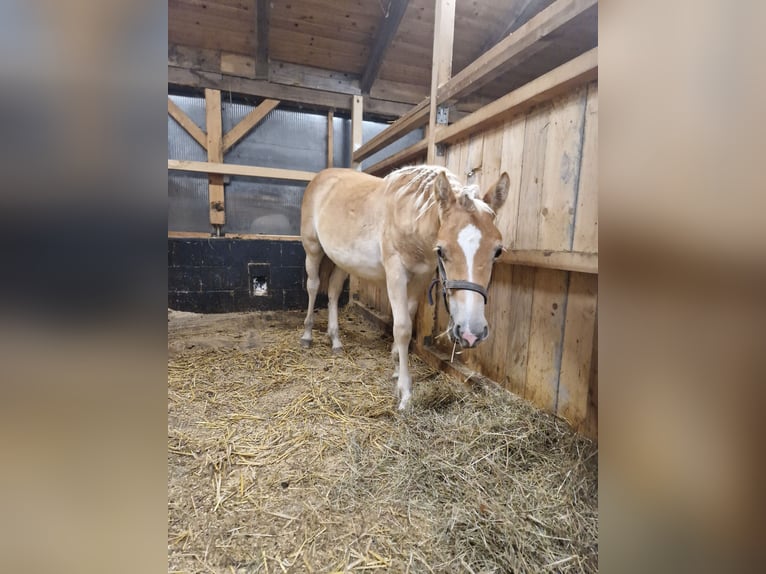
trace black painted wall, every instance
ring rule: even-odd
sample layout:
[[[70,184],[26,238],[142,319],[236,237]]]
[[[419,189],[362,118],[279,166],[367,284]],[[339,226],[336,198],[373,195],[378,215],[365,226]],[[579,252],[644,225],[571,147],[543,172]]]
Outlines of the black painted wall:
[[[299,241],[288,241],[212,238],[187,239],[168,238],[168,307],[178,310],[207,313],[216,313],[255,310],[306,309],[308,298],[305,288],[305,253]],[[326,295],[319,295],[316,306],[326,307]],[[341,297],[341,304],[345,304],[349,298],[347,286]],[[265,279],[266,291],[257,288]]]

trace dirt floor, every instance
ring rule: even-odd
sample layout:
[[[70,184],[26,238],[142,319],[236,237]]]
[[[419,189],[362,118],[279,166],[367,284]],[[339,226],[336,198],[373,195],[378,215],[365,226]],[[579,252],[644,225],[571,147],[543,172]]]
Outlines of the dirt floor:
[[[168,311],[168,572],[265,573],[299,572],[488,573],[525,572],[594,572],[598,570],[597,449],[593,442],[573,434],[564,422],[491,385],[471,389],[413,358],[414,396],[409,412],[397,413],[389,338],[352,310],[343,310],[340,322],[345,353],[333,356],[326,335],[326,310],[318,312],[312,349],[299,348],[303,312],[205,315]]]

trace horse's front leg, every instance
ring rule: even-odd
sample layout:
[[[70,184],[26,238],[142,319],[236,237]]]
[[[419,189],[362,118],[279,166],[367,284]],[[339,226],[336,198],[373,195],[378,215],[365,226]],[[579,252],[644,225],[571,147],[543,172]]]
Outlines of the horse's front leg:
[[[411,378],[408,363],[408,350],[412,332],[412,321],[409,310],[407,291],[407,276],[401,264],[393,265],[393,269],[387,269],[387,291],[392,310],[393,322],[394,347],[398,353],[399,361],[398,369],[397,392],[400,400],[398,408],[403,411],[408,405],[411,395]]]

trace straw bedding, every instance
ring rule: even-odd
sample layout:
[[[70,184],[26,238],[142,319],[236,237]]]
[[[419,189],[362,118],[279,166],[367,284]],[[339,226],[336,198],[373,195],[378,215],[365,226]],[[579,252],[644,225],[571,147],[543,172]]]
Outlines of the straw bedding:
[[[345,353],[334,356],[322,331],[326,326],[326,311],[318,312],[314,346],[307,351],[299,347],[303,313],[287,312],[203,316],[169,311],[168,424],[168,559],[170,572],[274,573],[293,572],[409,572],[414,573],[597,572],[597,446],[571,432],[565,423],[492,386],[469,388],[413,358],[414,395],[410,412],[397,413],[392,380],[391,339],[347,309],[340,321]]]

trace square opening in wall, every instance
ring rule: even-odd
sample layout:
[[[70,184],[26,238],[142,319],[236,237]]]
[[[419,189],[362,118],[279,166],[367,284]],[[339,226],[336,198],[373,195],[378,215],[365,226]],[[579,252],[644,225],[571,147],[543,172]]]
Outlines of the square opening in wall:
[[[269,296],[270,264],[266,263],[248,263],[249,291],[251,296]]]

